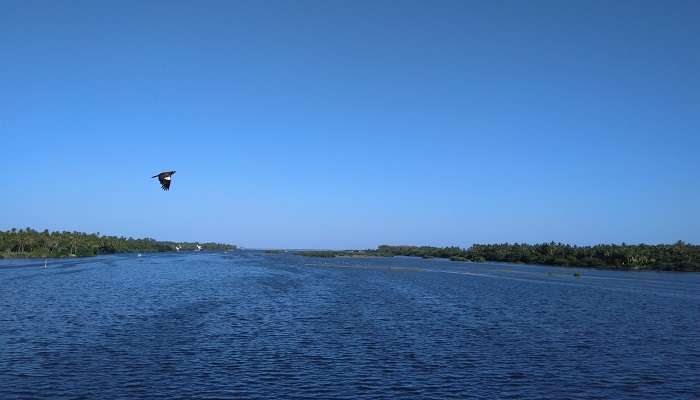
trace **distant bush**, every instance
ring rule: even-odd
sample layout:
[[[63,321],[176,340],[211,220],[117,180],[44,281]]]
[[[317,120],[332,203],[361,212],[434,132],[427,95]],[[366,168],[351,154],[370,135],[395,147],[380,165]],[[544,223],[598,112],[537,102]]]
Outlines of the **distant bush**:
[[[281,250],[267,250],[263,253],[268,254],[280,254],[284,252]]]
[[[110,254],[128,252],[162,252],[175,251],[177,246],[182,250],[194,250],[198,243],[184,242],[156,241],[150,238],[139,239],[111,236],[105,236],[98,234],[89,234],[81,232],[50,232],[46,230],[41,232],[29,228],[25,229],[12,229],[8,231],[0,231],[0,257],[10,258],[23,257],[45,257],[92,256],[100,254]],[[225,244],[209,242],[200,244],[203,250],[235,250],[236,246]]]
[[[539,244],[476,244],[467,249],[462,249],[458,247],[396,246],[383,245],[374,250],[350,251],[315,251],[299,252],[296,254],[317,257],[354,256],[360,255],[369,256],[412,256],[426,258],[447,258],[454,261],[463,261],[468,260],[478,262],[490,261],[535,264],[632,270],[700,271],[700,246],[687,244],[680,241],[673,244],[651,245],[629,245],[625,244],[617,245],[575,246],[552,242]]]
[[[300,251],[293,253],[300,256],[313,257],[328,258],[335,257],[339,255],[345,255],[341,252],[331,251]]]

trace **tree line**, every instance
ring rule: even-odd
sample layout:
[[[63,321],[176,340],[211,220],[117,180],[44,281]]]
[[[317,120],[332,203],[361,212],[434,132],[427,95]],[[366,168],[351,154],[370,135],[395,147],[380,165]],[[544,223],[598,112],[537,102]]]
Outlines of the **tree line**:
[[[0,231],[0,258],[37,257],[65,257],[76,256],[80,257],[129,252],[164,252],[180,250],[194,250],[198,244],[205,250],[228,250],[235,249],[235,246],[226,244],[209,242],[205,243],[160,241],[150,238],[144,238],[140,239],[102,235],[98,233],[91,234],[82,232],[58,231],[37,231],[31,228],[21,229],[14,228],[7,231]]]
[[[648,245],[644,244],[603,244],[592,246],[578,246],[552,242],[537,244],[508,243],[498,244],[476,244],[468,248],[419,246],[399,246],[381,245],[377,249],[363,250],[328,251],[297,252],[298,255],[317,257],[356,256],[380,256],[384,257],[397,256],[412,256],[426,258],[446,258],[456,261],[484,262],[485,261],[566,266],[637,270],[694,271],[700,272],[700,246],[679,241],[673,244]]]

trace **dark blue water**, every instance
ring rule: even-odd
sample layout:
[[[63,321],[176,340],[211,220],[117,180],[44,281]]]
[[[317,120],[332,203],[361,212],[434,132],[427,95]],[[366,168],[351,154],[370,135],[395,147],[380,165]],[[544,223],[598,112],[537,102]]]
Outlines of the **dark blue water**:
[[[510,265],[468,264],[406,258],[380,259],[320,259],[246,252],[224,254],[121,255],[87,259],[55,260],[44,270],[42,261],[0,260],[0,398],[100,398],[255,398],[288,399],[296,398],[569,399],[700,399],[700,274],[619,272],[582,270],[582,277],[574,277],[572,269]]]

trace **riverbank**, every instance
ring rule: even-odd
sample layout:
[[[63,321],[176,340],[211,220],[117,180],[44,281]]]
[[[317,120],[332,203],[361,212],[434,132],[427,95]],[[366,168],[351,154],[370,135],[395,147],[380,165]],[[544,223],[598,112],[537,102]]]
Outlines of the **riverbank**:
[[[465,249],[457,247],[397,246],[382,245],[375,249],[331,251],[298,251],[294,253],[299,256],[328,258],[333,257],[380,257],[409,256],[425,258],[442,258],[457,262],[501,262],[521,264],[592,268],[614,270],[637,271],[663,271],[700,272],[700,246],[687,244],[681,241],[672,244],[651,245],[605,244],[591,246],[577,246],[551,242],[540,244],[477,244]]]
[[[176,250],[168,250],[166,251],[133,251],[109,253],[102,253],[87,255],[81,255],[79,256],[74,254],[62,255],[47,255],[41,254],[19,253],[0,253],[0,259],[6,259],[10,260],[15,259],[64,259],[77,258],[94,257],[113,254],[148,254],[165,253],[176,252]]]
[[[95,232],[91,234],[82,232],[56,231],[52,232],[45,230],[41,232],[28,228],[26,229],[13,229],[6,231],[0,231],[0,258],[56,258],[87,257],[101,255],[125,253],[150,253],[184,251],[199,249],[204,250],[220,250],[224,251],[236,249],[235,245],[211,242],[200,243],[196,242],[185,242],[161,241],[150,238],[137,239],[130,237],[105,236]]]

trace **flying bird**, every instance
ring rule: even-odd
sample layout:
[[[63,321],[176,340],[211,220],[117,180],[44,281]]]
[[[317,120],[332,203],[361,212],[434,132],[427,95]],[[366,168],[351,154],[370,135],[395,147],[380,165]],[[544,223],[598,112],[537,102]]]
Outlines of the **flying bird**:
[[[167,172],[162,172],[156,175],[152,176],[152,178],[158,178],[159,181],[163,190],[168,191],[170,187],[172,174],[173,175],[174,175],[176,171],[165,171]]]

